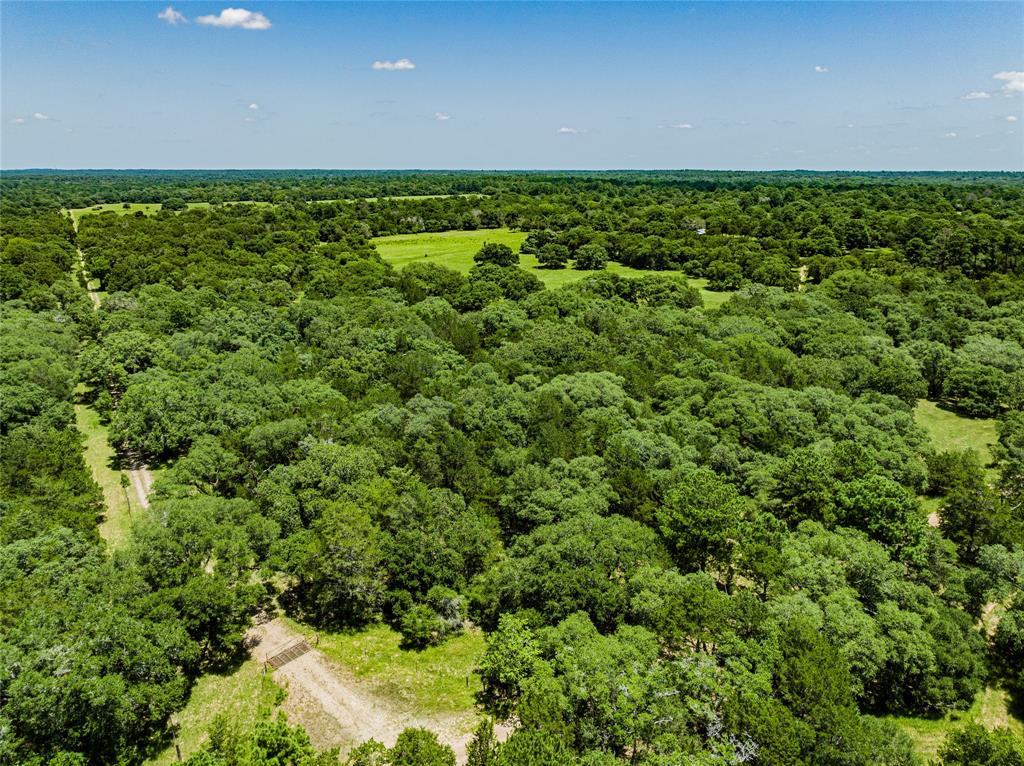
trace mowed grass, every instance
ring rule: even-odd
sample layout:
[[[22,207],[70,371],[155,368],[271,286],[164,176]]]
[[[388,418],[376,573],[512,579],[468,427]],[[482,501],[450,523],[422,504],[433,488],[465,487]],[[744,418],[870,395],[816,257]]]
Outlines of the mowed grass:
[[[907,733],[914,743],[915,749],[925,762],[929,762],[936,757],[947,735],[951,732],[971,722],[977,723],[989,729],[1000,727],[1008,727],[1018,736],[1024,737],[1024,723],[1018,714],[1011,710],[1011,698],[1005,690],[989,687],[978,694],[970,710],[949,713],[941,718],[928,718],[893,716],[886,717]]]
[[[418,715],[471,715],[475,708],[477,692],[481,689],[480,677],[473,672],[486,649],[482,631],[474,627],[446,641],[442,645],[421,650],[401,649],[401,635],[386,624],[377,624],[362,630],[348,633],[319,633],[319,650],[367,683],[379,695],[395,702],[400,708],[413,711]],[[308,636],[318,632],[315,628],[289,620],[290,625]]]
[[[244,730],[250,730],[262,719],[268,717],[283,698],[283,691],[273,680],[273,674],[263,674],[261,664],[250,659],[231,673],[205,675],[197,681],[184,708],[172,717],[178,725],[177,743],[185,759],[196,753],[207,739],[210,726],[216,716],[223,715],[235,722]],[[173,741],[160,753],[146,762],[151,766],[164,766],[178,762]]]
[[[123,546],[131,537],[134,512],[142,512],[130,503],[129,496],[121,485],[122,472],[116,468],[116,455],[108,440],[108,429],[100,421],[99,413],[84,404],[75,404],[76,427],[85,437],[84,458],[92,473],[94,479],[103,491],[106,510],[103,521],[99,525],[99,534],[106,542],[111,551]]]
[[[83,216],[92,215],[108,212],[112,212],[118,215],[130,215],[140,212],[146,215],[155,215],[162,207],[162,203],[106,203],[83,208],[67,209],[76,227]],[[224,202],[223,205],[243,205],[268,206],[273,203],[267,202],[242,200]],[[186,204],[188,209],[206,209],[212,207],[210,202],[191,202]]]
[[[435,263],[465,274],[474,266],[473,257],[485,243],[505,244],[517,252],[527,236],[527,232],[515,232],[505,228],[468,231],[452,231],[378,237],[371,240],[381,257],[395,268],[400,269],[412,263],[423,262]],[[555,288],[581,280],[597,272],[570,269],[542,269],[533,254],[520,254],[520,267],[537,276],[547,288]],[[706,290],[707,280],[689,279],[679,271],[659,272],[637,269],[609,261],[606,271],[626,277],[636,277],[657,273],[672,275],[687,280],[689,284],[700,289],[706,307],[713,308],[721,305],[729,299],[731,293]]]
[[[991,446],[997,442],[996,420],[967,418],[942,408],[934,402],[926,400],[919,400],[914,410],[915,421],[927,431],[936,449],[943,451],[973,449],[978,452],[983,465],[989,465],[993,460]]]

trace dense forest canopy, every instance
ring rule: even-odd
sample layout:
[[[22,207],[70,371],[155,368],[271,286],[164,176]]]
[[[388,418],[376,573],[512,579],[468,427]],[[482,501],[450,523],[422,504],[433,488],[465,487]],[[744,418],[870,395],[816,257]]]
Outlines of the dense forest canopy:
[[[486,720],[469,750],[472,764],[808,764],[921,764],[911,742],[887,715],[939,716],[966,708],[990,684],[1024,698],[1024,183],[1022,174],[592,173],[29,171],[5,174],[0,188],[0,762],[32,764],[141,763],[159,745],[197,678],[237,663],[254,613],[275,608],[326,629],[358,629],[382,620],[401,632],[409,650],[442,642],[474,623],[487,633],[481,707],[512,730],[498,745]],[[85,464],[73,403],[99,411],[119,453],[163,467],[150,510],[126,545],[110,553],[96,531],[104,501]],[[396,271],[373,246],[378,235],[513,228],[545,268],[586,270],[575,283],[551,290],[505,245],[485,245],[466,275],[426,260]],[[269,720],[253,731],[216,732],[191,764],[333,763],[298,730]],[[963,417],[996,419],[995,454],[937,449],[913,414],[925,398]],[[1022,764],[1024,747],[1014,733],[968,726],[951,734],[939,755],[944,764]],[[391,749],[371,742],[349,755],[352,764],[441,764],[455,758],[427,732],[409,729]],[[732,295],[711,309],[687,278]],[[113,203],[162,203],[159,211],[80,210]],[[105,291],[94,311],[82,267]],[[607,269],[609,262],[650,272],[630,279]]]

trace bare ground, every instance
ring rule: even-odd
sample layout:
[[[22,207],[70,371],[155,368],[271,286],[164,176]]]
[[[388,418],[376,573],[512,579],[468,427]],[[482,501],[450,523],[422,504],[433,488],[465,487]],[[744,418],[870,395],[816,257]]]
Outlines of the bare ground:
[[[433,731],[441,742],[452,746],[459,764],[466,762],[466,750],[476,718],[473,712],[443,716],[420,716],[381,696],[349,671],[314,649],[274,671],[276,682],[287,690],[287,697],[282,707],[291,723],[303,725],[318,748],[340,747],[343,753],[358,744],[372,738],[392,747],[399,733],[407,727],[421,727]],[[305,637],[278,618],[251,629],[251,655],[262,663],[272,656]],[[503,740],[509,731],[499,726],[496,735]]]
[[[128,475],[132,486],[139,504],[144,509],[149,507],[149,500],[148,496],[152,486],[153,480],[152,476],[145,464],[139,464],[135,464],[127,470]]]

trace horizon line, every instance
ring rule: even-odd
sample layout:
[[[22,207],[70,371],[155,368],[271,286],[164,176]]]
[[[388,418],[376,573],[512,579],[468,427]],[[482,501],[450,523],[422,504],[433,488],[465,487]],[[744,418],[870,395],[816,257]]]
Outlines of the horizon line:
[[[586,168],[533,167],[511,168],[441,167],[390,167],[386,168],[269,166],[261,167],[141,167],[34,167],[0,168],[0,173],[63,172],[73,173],[78,172],[263,172],[269,171],[381,173],[385,172],[420,173],[442,173],[447,172],[470,173],[638,173],[678,172],[799,173],[845,173],[868,174],[897,173],[992,173],[1024,175],[1024,169],[962,169],[940,168],[919,169],[889,168],[862,169],[836,168],[815,169],[809,168],[768,168],[762,169],[740,168],[661,167],[651,168],[628,167]]]

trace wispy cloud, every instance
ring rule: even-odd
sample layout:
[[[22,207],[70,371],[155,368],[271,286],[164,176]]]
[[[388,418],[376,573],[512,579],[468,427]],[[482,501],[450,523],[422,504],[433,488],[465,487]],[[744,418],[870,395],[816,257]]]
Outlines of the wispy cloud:
[[[1024,71],[1004,71],[993,74],[993,78],[1003,82],[1002,90],[1011,93],[1024,92]]]
[[[401,71],[412,70],[417,67],[412,61],[407,58],[402,58],[394,61],[386,60],[377,60],[373,62],[372,69],[376,70],[395,71]]]
[[[957,138],[959,133],[951,131],[944,134],[945,139],[946,138]]]
[[[567,135],[578,135],[587,132],[583,129],[572,127],[565,127],[563,126],[558,129],[557,133]]]
[[[991,98],[991,93],[984,91],[972,91],[961,97],[964,100],[980,100],[987,99]]]
[[[225,8],[217,15],[208,15],[197,17],[196,22],[203,25],[225,28],[235,28],[249,30],[266,30],[271,28],[271,22],[262,12],[255,12],[240,8]]]
[[[693,128],[693,125],[690,123],[678,123],[676,124],[671,124],[666,127],[678,130],[689,130]]]
[[[17,117],[10,120],[11,124],[24,124],[27,120],[23,117]]]
[[[34,119],[42,121],[47,121],[53,119],[49,115],[40,112],[36,112],[32,115]]]
[[[1005,120],[1009,122],[1017,122],[1019,118],[1015,115],[1009,115],[1005,117]]]
[[[830,71],[828,67],[821,65],[816,65],[813,70],[817,73],[826,73]]]
[[[253,103],[249,103],[248,108],[249,110],[256,111],[260,109],[260,105],[258,103],[252,102]]]
[[[186,17],[171,6],[169,4],[164,10],[157,14],[157,18],[173,26],[180,24],[185,24],[189,22]]]
[[[449,121],[451,118],[451,114],[444,112],[435,112],[434,117],[435,121]]]

